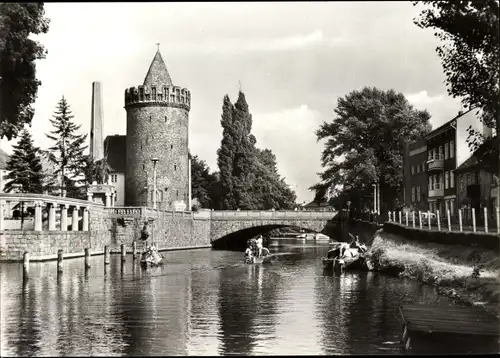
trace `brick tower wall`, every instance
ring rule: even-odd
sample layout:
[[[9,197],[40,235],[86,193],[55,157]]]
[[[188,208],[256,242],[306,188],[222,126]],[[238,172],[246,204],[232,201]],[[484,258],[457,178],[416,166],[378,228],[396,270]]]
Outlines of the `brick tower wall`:
[[[183,200],[187,205],[189,192],[188,143],[188,135],[190,100],[190,94],[188,90],[173,86],[163,87],[161,92],[154,87],[150,88],[141,86],[128,89],[125,93],[125,108],[127,112],[126,168],[125,177],[126,206],[153,206],[153,163],[151,159],[155,157],[159,159],[156,165],[157,177],[157,208],[171,209],[174,201]]]

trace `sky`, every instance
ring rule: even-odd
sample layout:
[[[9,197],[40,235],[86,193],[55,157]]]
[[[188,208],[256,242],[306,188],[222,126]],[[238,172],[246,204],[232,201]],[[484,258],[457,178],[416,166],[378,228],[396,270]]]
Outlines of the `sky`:
[[[307,189],[318,181],[317,173],[321,171],[320,156],[325,144],[316,140],[315,131],[323,121],[332,121],[337,99],[366,85],[403,92],[416,108],[429,110],[434,129],[455,117],[461,108],[460,103],[447,94],[441,63],[434,49],[439,43],[431,30],[420,29],[412,22],[420,10],[409,2],[377,2],[183,3],[45,3],[46,15],[51,20],[49,32],[36,37],[48,50],[47,58],[37,61],[37,76],[42,82],[36,103],[32,129],[36,145],[47,148],[51,142],[43,135],[51,129],[49,120],[62,96],[66,97],[83,132],[88,133],[90,126],[92,81],[102,82],[104,109],[104,135],[126,134],[126,113],[124,108],[124,89],[142,84],[159,42],[161,52],[175,86],[187,87],[191,92],[191,152],[205,160],[212,170],[217,170],[216,153],[222,137],[220,118],[223,98],[226,93],[236,102],[239,86],[245,94],[253,119],[253,134],[257,137],[257,147],[271,149],[276,156],[280,173],[297,193],[298,202],[313,200],[314,194]],[[13,142],[1,141],[0,147],[10,153]]]

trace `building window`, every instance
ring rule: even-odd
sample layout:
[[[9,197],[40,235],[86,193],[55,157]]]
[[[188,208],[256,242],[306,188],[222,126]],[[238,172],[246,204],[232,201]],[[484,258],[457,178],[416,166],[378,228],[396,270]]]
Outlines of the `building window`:
[[[437,149],[435,148],[434,147],[432,151],[433,153],[432,159],[434,160],[437,159]]]
[[[448,189],[449,185],[449,173],[447,170],[445,173],[445,189]]]
[[[145,164],[143,164],[143,170],[145,170]]]
[[[448,159],[449,155],[449,143],[446,143],[444,149],[445,150],[444,155],[444,159]]]
[[[455,199],[451,199],[450,202],[450,214],[453,215],[454,213],[454,205]]]
[[[177,200],[179,196],[179,191],[177,189],[176,194]]]
[[[420,171],[420,164],[419,162],[416,166],[416,173],[418,174]]]
[[[425,160],[422,164],[422,172],[425,172],[426,163]]]
[[[149,119],[151,123],[152,120],[152,116],[150,114]]]
[[[428,160],[431,160],[432,158],[432,150],[429,150],[428,153]]]
[[[420,201],[420,186],[417,186],[417,192],[416,197],[417,195],[417,201]]]
[[[454,188],[455,184],[455,180],[454,173],[453,171],[450,171],[450,188]]]
[[[411,190],[412,202],[415,202],[415,187],[412,187]]]
[[[174,166],[174,170],[177,170],[177,166],[175,164]]]
[[[450,154],[449,152],[449,157],[452,158],[455,156],[455,148],[454,141],[451,141],[450,144],[449,148]]]
[[[444,146],[439,146],[439,155],[438,159],[442,160],[444,158],[443,147]]]
[[[432,177],[431,175],[428,179],[428,188],[429,192],[431,190],[433,190],[432,185]]]
[[[462,193],[465,189],[465,186],[464,177],[463,174],[460,179],[460,190]]]
[[[467,186],[471,185],[472,183],[472,181],[471,174],[467,174]]]
[[[171,149],[173,149],[173,145],[171,143],[170,148]]]
[[[411,174],[414,174],[415,173],[415,169],[414,165],[411,165]]]
[[[112,183],[116,183],[117,181],[117,174],[112,174],[111,177],[111,181]]]
[[[167,116],[165,116],[165,122],[167,122],[168,118],[167,120]]]

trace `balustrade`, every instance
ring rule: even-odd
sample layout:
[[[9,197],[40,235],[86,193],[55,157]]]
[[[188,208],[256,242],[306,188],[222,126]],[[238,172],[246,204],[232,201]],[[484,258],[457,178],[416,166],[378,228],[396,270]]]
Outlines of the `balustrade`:
[[[72,231],[78,231],[79,222],[80,218],[78,214],[80,207],[83,207],[82,230],[89,231],[89,223],[90,207],[102,205],[82,200],[41,194],[7,193],[0,193],[0,232],[7,230],[22,230],[19,224],[20,220],[10,220],[6,226],[5,217],[6,215],[10,217],[13,208],[12,205],[17,205],[23,202],[27,204],[18,206],[26,208],[34,207],[34,217],[31,226],[25,224],[24,229],[38,231],[44,231],[43,221],[47,220],[47,225],[44,230],[53,231],[67,231],[68,223],[68,209],[73,207],[72,220],[71,218]],[[57,222],[57,216],[59,212],[60,228]],[[29,215],[23,214],[27,220]]]

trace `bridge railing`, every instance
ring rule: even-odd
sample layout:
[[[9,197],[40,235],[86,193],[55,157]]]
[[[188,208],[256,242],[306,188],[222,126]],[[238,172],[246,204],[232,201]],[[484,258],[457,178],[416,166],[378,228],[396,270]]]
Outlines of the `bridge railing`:
[[[330,219],[334,217],[336,213],[335,212],[315,211],[211,211],[211,219],[225,219],[229,220],[232,219],[236,220],[241,219],[255,218],[262,219],[303,219],[307,220],[314,219],[321,219],[326,220]]]
[[[43,231],[43,221],[44,217],[48,220],[48,231],[67,231],[70,224],[71,226],[71,231],[78,231],[79,221],[82,220],[82,231],[89,231],[89,210],[92,208],[104,208],[103,204],[91,202],[86,200],[56,196],[44,194],[22,193],[0,193],[0,231],[9,230],[21,230],[20,222],[26,222],[25,228],[28,230]],[[30,214],[26,215],[24,220],[20,220],[13,214],[17,205],[21,210],[21,203],[24,203],[26,208],[33,207],[33,213],[32,221]],[[72,210],[71,218],[68,218],[68,209]],[[80,217],[80,209],[83,210]]]

